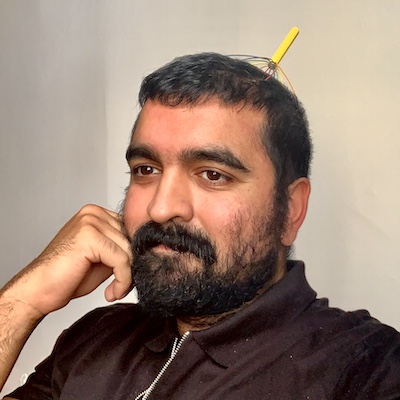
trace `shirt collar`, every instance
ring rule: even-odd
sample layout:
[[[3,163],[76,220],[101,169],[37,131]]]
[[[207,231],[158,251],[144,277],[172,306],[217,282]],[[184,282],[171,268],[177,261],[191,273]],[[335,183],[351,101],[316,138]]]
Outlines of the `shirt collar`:
[[[264,346],[270,342],[271,347],[267,353],[271,357],[281,353],[285,344],[277,339],[276,329],[297,317],[314,301],[316,294],[306,281],[303,261],[289,261],[287,265],[288,271],[282,279],[272,286],[255,301],[226,319],[205,330],[193,332],[193,338],[214,361],[223,366],[227,367],[235,362],[239,358],[244,356],[262,345]]]
[[[154,352],[159,353],[163,352],[169,345],[173,338],[179,336],[177,332],[176,323],[174,318],[166,318],[163,332],[157,336],[153,339],[148,341],[146,344],[147,347]]]
[[[255,301],[222,321],[205,330],[192,332],[193,338],[214,361],[223,366],[227,367],[235,362],[239,358],[255,349],[270,338],[271,348],[270,357],[281,350],[276,345],[276,329],[290,321],[300,314],[314,301],[316,294],[306,281],[304,268],[304,263],[300,261],[287,261],[287,272],[283,278],[272,286]],[[162,333],[146,343],[147,347],[154,352],[162,352],[168,347],[172,339],[177,336],[176,325],[174,319],[167,319]]]

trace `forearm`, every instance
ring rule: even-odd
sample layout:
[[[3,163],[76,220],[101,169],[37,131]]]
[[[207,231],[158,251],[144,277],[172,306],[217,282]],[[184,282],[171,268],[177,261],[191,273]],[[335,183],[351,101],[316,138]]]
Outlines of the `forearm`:
[[[42,253],[8,283],[0,292],[0,391],[3,386],[29,336],[44,316],[67,305],[71,299],[86,295],[94,290],[113,273],[115,278],[106,290],[106,299],[113,300],[123,297],[129,290],[132,280],[130,264],[131,257],[130,244],[122,231],[118,214],[97,206],[89,205],[82,208],[60,231]]]
[[[0,390],[2,389],[21,351],[27,340],[41,319],[40,315],[36,313],[28,306],[19,301],[15,300],[7,291],[0,292]]]

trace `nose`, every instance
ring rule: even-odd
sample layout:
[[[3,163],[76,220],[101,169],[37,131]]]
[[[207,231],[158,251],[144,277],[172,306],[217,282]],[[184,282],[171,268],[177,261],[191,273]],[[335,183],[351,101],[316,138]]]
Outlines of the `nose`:
[[[159,182],[155,193],[147,209],[148,214],[152,220],[161,224],[171,221],[189,222],[193,217],[194,211],[190,187],[190,180],[175,171],[170,173],[163,173],[162,177]]]

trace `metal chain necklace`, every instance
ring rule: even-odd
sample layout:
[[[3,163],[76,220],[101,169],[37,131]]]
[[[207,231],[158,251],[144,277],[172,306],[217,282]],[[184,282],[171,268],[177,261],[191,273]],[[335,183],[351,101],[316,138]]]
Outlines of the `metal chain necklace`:
[[[185,339],[189,336],[190,332],[189,331],[184,333],[184,334],[178,341],[178,338],[175,338],[172,346],[171,353],[168,359],[161,369],[156,377],[147,389],[140,393],[134,400],[144,400],[148,399],[151,393],[154,389],[156,385],[171,363],[175,357],[183,343]]]

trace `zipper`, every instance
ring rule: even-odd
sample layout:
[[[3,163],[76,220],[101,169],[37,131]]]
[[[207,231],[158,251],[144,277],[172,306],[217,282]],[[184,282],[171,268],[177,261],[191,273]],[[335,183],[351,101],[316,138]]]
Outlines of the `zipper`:
[[[147,400],[157,384],[179,351],[183,343],[190,333],[188,330],[180,339],[175,338],[172,346],[171,353],[168,359],[161,369],[156,377],[147,389],[140,393],[134,400]]]

